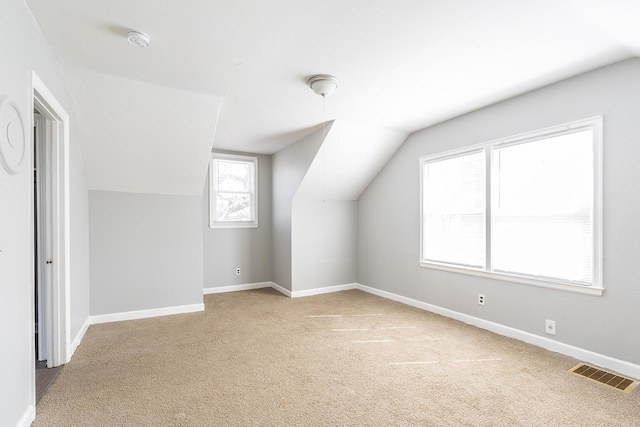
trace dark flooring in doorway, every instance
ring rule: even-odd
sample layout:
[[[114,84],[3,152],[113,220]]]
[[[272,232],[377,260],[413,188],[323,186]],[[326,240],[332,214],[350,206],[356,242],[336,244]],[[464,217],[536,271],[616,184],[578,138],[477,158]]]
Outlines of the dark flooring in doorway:
[[[50,385],[51,385],[62,368],[62,366],[51,368],[46,368],[46,361],[41,361],[36,363],[36,405],[41,398],[46,392]]]

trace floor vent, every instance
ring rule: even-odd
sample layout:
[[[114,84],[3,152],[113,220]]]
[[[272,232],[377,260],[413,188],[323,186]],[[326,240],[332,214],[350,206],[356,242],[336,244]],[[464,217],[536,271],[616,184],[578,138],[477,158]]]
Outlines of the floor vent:
[[[611,387],[628,393],[637,385],[637,381],[620,376],[597,368],[586,364],[580,363],[568,371],[575,374],[606,385]]]

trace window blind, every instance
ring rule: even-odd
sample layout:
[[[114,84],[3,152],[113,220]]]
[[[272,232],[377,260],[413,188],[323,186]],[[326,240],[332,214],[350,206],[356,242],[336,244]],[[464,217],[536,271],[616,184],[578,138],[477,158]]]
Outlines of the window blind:
[[[423,260],[480,268],[485,267],[485,240],[486,236],[485,217],[486,156],[484,151],[468,154],[424,164],[423,178]]]
[[[540,140],[502,147],[496,147],[493,152],[492,252],[491,256],[493,271],[536,277],[545,279],[550,278],[571,282],[590,284],[592,279],[593,239],[593,130],[578,131]]]

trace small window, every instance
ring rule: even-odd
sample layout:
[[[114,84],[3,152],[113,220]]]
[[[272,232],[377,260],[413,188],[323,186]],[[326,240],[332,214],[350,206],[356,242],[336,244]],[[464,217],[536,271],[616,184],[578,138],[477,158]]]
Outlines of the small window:
[[[422,212],[421,235],[421,266],[429,267],[566,290],[591,289],[582,293],[602,294],[602,117],[597,117],[470,147],[421,159]]]
[[[249,228],[258,226],[257,213],[257,157],[214,153],[211,158],[210,164],[209,185],[210,190],[209,199],[209,227],[214,228]]]

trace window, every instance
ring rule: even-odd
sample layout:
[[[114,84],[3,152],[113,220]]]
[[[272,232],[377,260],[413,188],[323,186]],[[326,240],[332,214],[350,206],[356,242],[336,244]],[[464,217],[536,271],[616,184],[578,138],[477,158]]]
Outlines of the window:
[[[209,224],[211,228],[258,227],[257,214],[257,157],[213,153],[210,163],[209,184],[210,191],[209,198]]]
[[[428,260],[456,265],[479,268],[485,266],[485,226],[486,222],[485,183],[485,172],[486,164],[484,151],[433,161],[424,165],[423,222],[423,257]]]
[[[462,149],[421,159],[421,266],[474,274],[522,283],[599,295],[602,291],[602,227],[601,223],[602,191],[602,117],[597,117]]]

